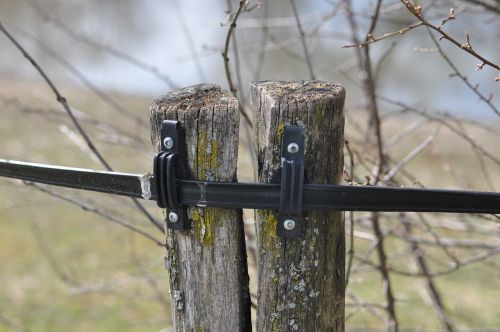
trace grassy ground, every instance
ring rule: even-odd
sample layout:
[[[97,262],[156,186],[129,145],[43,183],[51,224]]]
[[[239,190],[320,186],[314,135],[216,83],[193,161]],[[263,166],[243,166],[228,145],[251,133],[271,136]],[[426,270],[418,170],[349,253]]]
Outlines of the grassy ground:
[[[101,217],[14,181],[0,179],[0,331],[20,330],[41,331],[130,331],[157,331],[171,325],[167,277],[163,264],[163,249],[148,240],[106,221]],[[73,128],[45,88],[17,83],[4,84],[2,88],[0,134],[0,157],[70,166],[103,169],[67,137],[67,130],[60,124]],[[453,318],[463,327],[500,327],[500,258],[494,258],[436,280]],[[75,107],[138,139],[135,143],[117,141],[117,137],[104,135],[109,129],[94,126],[88,121],[84,123],[116,170],[138,173],[150,170],[152,153],[147,126],[139,126],[125,116],[113,111],[94,96],[77,90],[63,91]],[[408,169],[423,183],[431,187],[488,189],[476,161],[465,144],[443,128],[433,146],[408,165]],[[404,277],[393,277],[398,302],[398,315],[404,327],[434,329],[439,327],[439,323],[424,291],[423,280]],[[130,205],[129,200],[113,198],[105,195],[78,192],[78,199],[115,214],[119,211],[119,216],[162,240],[162,233],[148,224]],[[378,273],[358,271],[352,275],[349,290],[369,302],[380,302],[383,298],[381,281]],[[435,127],[426,127],[395,146],[395,156],[402,158],[434,131]],[[122,104],[147,121],[149,98],[114,95]],[[347,321],[347,328],[354,330],[360,326],[384,327],[384,322],[362,309]],[[500,153],[500,149],[493,136],[471,127],[471,134],[494,153]],[[386,122],[386,139],[416,119],[407,116]],[[240,179],[251,180],[250,166],[242,143]],[[391,255],[404,251],[407,244],[391,236],[386,244]],[[429,249],[433,259],[432,268],[444,268],[438,262],[443,260],[442,251]],[[355,251],[361,253],[371,245],[371,241],[356,238]],[[393,260],[394,266],[406,269],[413,264],[404,258]],[[498,183],[500,174],[491,163],[485,162],[491,171],[492,181]],[[147,202],[147,207],[155,216],[160,217],[154,202]],[[345,133],[355,141],[355,129],[349,124]],[[476,251],[455,252],[462,257],[472,256]],[[439,218],[453,221],[460,216],[449,215]],[[64,190],[58,192],[75,195],[74,191]],[[368,228],[360,226],[359,231],[368,232]],[[348,306],[347,314],[356,309]],[[450,237],[457,234],[445,233]]]
[[[16,330],[16,326],[24,326],[31,331],[63,331],[71,327],[71,331],[133,331],[158,330],[170,324],[166,274],[163,265],[163,248],[91,213],[14,181],[1,179],[0,184],[0,285],[0,331]],[[73,128],[59,110],[58,106],[46,97],[51,95],[43,88],[19,85],[6,87],[8,99],[2,106],[3,119],[0,123],[1,157],[62,165],[103,169],[65,135],[61,123]],[[104,142],[103,137],[96,143],[117,170],[128,172],[144,172],[150,170],[150,156],[152,152],[147,128],[138,127],[124,117],[116,114],[89,94],[83,95],[76,91],[68,95],[76,109],[83,110],[142,139],[143,153],[132,147]],[[128,200],[112,198],[106,195],[78,193],[78,199],[111,211],[122,210],[124,220],[129,221],[161,239],[162,233],[144,221],[141,215],[132,209]],[[126,98],[115,96],[147,121],[147,109],[149,98]],[[102,130],[96,129],[89,122],[83,122],[95,138],[102,136]],[[153,202],[146,202],[147,206],[156,217],[161,217]],[[19,95],[17,91],[30,91],[30,95]],[[24,113],[19,110],[19,101],[23,104]],[[66,190],[62,193],[74,195],[74,191]],[[49,114],[39,114],[47,109]]]

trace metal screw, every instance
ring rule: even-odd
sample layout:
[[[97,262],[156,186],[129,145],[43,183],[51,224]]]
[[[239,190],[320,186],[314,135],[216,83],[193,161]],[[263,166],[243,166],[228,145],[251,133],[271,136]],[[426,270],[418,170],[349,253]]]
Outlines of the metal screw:
[[[179,218],[177,213],[173,212],[170,212],[168,216],[170,222],[175,223],[177,222]]]
[[[286,219],[283,223],[284,228],[289,231],[291,231],[295,229],[296,224],[294,220],[290,219]]]
[[[168,149],[172,149],[174,146],[174,140],[170,137],[166,137],[163,142],[164,146]]]
[[[299,147],[298,144],[294,143],[290,143],[287,147],[287,151],[290,153],[297,153],[299,151]]]

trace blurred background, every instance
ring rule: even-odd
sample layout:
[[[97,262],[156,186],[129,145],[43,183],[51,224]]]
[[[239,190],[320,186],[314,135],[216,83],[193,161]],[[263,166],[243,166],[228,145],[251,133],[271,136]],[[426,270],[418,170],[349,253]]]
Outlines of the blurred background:
[[[0,22],[40,65],[70,105],[76,117],[110,165],[121,172],[143,173],[151,170],[152,147],[150,142],[148,105],[152,99],[176,88],[207,82],[229,89],[228,76],[237,96],[249,116],[248,85],[253,80],[324,80],[343,84],[347,89],[345,181],[351,183],[497,191],[500,183],[499,107],[499,71],[487,65],[478,70],[481,60],[441,37],[437,30],[423,26],[403,30],[420,21],[401,1],[296,0],[248,1],[243,8],[233,35],[225,47],[229,28],[240,1],[150,0],[139,1],[55,0],[0,0]],[[163,233],[155,224],[163,219],[154,202],[146,202],[142,212],[128,199],[25,184],[0,178],[0,331],[110,331],[167,331],[171,323],[167,276],[163,264]],[[385,330],[393,306],[401,329],[425,331],[500,331],[500,222],[496,215],[379,214],[382,237],[373,233],[373,216],[368,213],[346,213],[350,273],[346,299],[346,329],[352,331]],[[104,169],[38,72],[4,34],[0,34],[0,158],[99,169]],[[437,28],[445,18],[444,31],[464,46],[468,36],[473,50],[494,64],[500,64],[500,2],[496,0],[430,1],[420,1],[425,21]],[[246,122],[242,119],[239,180],[252,181],[251,135]],[[381,274],[376,246],[383,246],[387,261]],[[249,236],[249,250],[253,250],[251,213],[245,213]],[[361,47],[344,47],[365,42],[370,31],[375,41]],[[383,284],[388,282],[396,301],[391,304]],[[226,73],[223,53],[228,56],[230,73]],[[385,155],[381,172],[378,158],[380,150]]]

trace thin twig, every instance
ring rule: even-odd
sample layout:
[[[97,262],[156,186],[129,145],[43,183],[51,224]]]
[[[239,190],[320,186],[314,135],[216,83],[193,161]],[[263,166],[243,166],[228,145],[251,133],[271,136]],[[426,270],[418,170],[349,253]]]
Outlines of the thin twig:
[[[267,52],[266,51],[266,47],[268,39],[269,31],[267,25],[263,24],[262,26],[262,30],[260,42],[259,53],[255,69],[253,76],[253,80],[256,81],[260,79],[261,73],[264,66],[264,63]],[[268,19],[268,1],[264,1],[262,5],[262,10],[261,8],[262,13],[261,20],[263,22]]]
[[[470,249],[494,249],[500,246],[500,243],[495,244],[486,242],[482,240],[467,239],[445,238],[439,238],[439,240],[418,236],[412,235],[407,235],[403,236],[398,234],[392,234],[402,239],[411,241],[420,244],[424,245],[437,246],[441,246],[453,248]]]
[[[57,101],[61,104],[79,133],[83,138],[91,151],[108,171],[114,171],[110,165],[101,154],[74,114],[65,97],[61,95],[59,91],[41,67],[34,59],[20,44],[6,29],[0,21],[0,30],[16,47],[31,64],[32,64],[52,90],[56,97]],[[131,198],[136,206],[147,218],[150,222],[163,232],[163,227],[146,209],[136,198]]]
[[[385,159],[383,151],[383,146],[381,122],[376,95],[376,83],[373,76],[372,65],[370,53],[370,47],[366,46],[364,49],[364,54],[363,67],[366,75],[364,80],[365,90],[368,95],[369,101],[369,106],[371,113],[371,119],[373,124],[376,140],[378,155],[378,161],[377,170],[375,173],[375,184],[380,180],[383,173],[384,173]],[[371,24],[366,39],[368,39],[370,35],[372,35],[376,27],[379,17],[382,0],[378,0],[376,4],[375,12],[372,18]]]
[[[380,321],[383,322],[384,320],[382,315],[378,313],[378,311],[373,309],[384,310],[385,310],[385,306],[375,303],[368,303],[364,301],[353,293],[351,292],[347,292],[347,296],[355,302],[354,306],[356,306],[352,312],[346,315],[345,319],[346,323],[358,310],[363,309],[365,310],[376,318]],[[345,306],[348,306],[347,302]]]
[[[481,66],[487,65],[500,71],[500,65],[488,60],[476,52],[473,48],[470,42],[470,37],[466,32],[467,42],[462,44],[452,37],[443,30],[444,24],[447,19],[443,19],[443,23],[438,26],[432,24],[424,18],[422,11],[422,6],[413,4],[410,0],[400,0],[410,12],[418,19],[422,22],[422,24],[437,32],[441,35],[441,39],[445,39],[449,41],[453,44],[481,61]],[[452,16],[451,12],[448,17]]]
[[[237,25],[237,21],[240,15],[243,11],[249,0],[240,0],[238,8],[236,12],[232,17],[229,24],[229,28],[226,37],[224,49],[222,55],[224,61],[224,65],[226,76],[227,81],[231,92],[237,98],[237,90],[234,84],[229,65],[229,57],[228,57],[231,38]],[[246,120],[250,127],[253,127],[252,121],[248,115],[244,110],[240,102],[240,113]]]
[[[138,123],[145,127],[147,126],[147,122],[143,118],[123,107],[116,101],[102,91],[96,86],[79,70],[65,58],[45,45],[41,40],[32,34],[19,28],[15,28],[19,33],[32,40],[35,41],[38,47],[67,69],[72,74],[85,86],[104,102],[119,113],[128,117],[134,120],[134,122]]]
[[[240,95],[238,98],[242,106],[243,111],[246,106],[246,99],[243,87],[243,83],[242,79],[241,70],[240,58],[238,44],[236,35],[233,35],[231,39],[232,43],[232,48],[234,56],[234,66],[236,74],[237,84],[238,88],[236,93]],[[232,12],[232,7],[231,0],[227,0],[228,10],[230,12]],[[245,12],[247,7],[244,8]]]
[[[397,332],[399,323],[396,314],[395,299],[389,274],[389,269],[386,255],[384,247],[384,236],[380,228],[380,222],[378,213],[373,212],[371,215],[371,219],[373,227],[374,234],[378,243],[376,247],[379,261],[380,265],[379,270],[383,280],[383,288],[386,298],[387,303],[388,323],[388,332]]]
[[[81,33],[79,33],[74,30],[57,17],[49,15],[37,1],[33,0],[28,0],[27,3],[45,20],[52,23],[71,38],[77,41],[82,42],[91,47],[97,50],[108,54],[120,60],[130,64],[142,70],[151,74],[165,83],[168,87],[173,89],[179,87],[169,76],[163,73],[156,67],[146,63],[139,59],[129,54],[110,46],[100,43]]]
[[[135,149],[142,153],[144,153],[145,148],[142,139],[123,128],[119,128],[113,125],[91,117],[87,114],[79,111],[73,107],[73,111],[80,123],[85,123],[94,126],[99,132],[97,137],[102,137],[101,141],[112,143],[119,141],[120,144],[125,145],[131,145]],[[38,115],[48,121],[54,121],[61,122],[62,116],[67,117],[65,111],[58,108],[54,109],[47,107],[36,107],[22,102],[16,98],[9,98],[0,95],[0,101],[15,107],[21,112]]]
[[[388,153],[389,149],[393,146],[402,141],[402,139],[412,134],[417,130],[421,128],[430,122],[430,120],[423,118],[425,119],[418,120],[420,121],[413,122],[407,127],[403,129],[399,132],[395,134],[384,142],[384,153]]]
[[[378,158],[376,168],[374,173],[376,183],[380,180],[385,168],[385,159],[383,149],[382,130],[376,95],[376,83],[373,74],[369,46],[368,44],[364,49],[364,53],[362,53],[360,49],[356,49],[356,55],[358,59],[358,65],[364,72],[363,86],[364,90],[367,95],[368,103],[367,107],[370,112],[370,123],[373,124],[373,128],[376,139],[376,143]],[[355,20],[350,0],[345,0],[348,19],[351,28],[352,38],[355,43],[359,43],[356,36],[357,32],[357,24]],[[372,17],[372,21],[366,38],[373,33],[379,16],[381,0],[378,0],[376,6],[375,12]]]
[[[425,275],[426,288],[439,317],[443,326],[448,332],[452,332],[456,330],[453,323],[444,306],[441,294],[438,290],[436,285],[430,274],[431,273],[424,255],[417,242],[413,241],[409,238],[406,238],[410,249],[415,258],[415,260],[420,272]],[[411,224],[407,222],[404,212],[401,216],[401,220],[405,231],[405,236],[410,236],[412,232]]]
[[[190,54],[192,60],[195,65],[199,78],[204,82],[206,82],[206,76],[200,61],[198,53],[190,29],[189,25],[187,23],[186,18],[182,9],[179,5],[178,0],[172,0],[173,6],[177,14],[176,16],[178,19],[181,26],[181,29],[188,46]]]
[[[432,144],[434,140],[434,136],[429,136],[427,139],[416,147],[408,154],[396,165],[389,171],[387,173],[383,178],[383,182],[388,182],[402,169],[411,161],[421,153]]]
[[[500,255],[500,246],[493,249],[460,261],[459,260],[459,264],[453,264],[451,268],[439,271],[426,274],[419,272],[411,272],[400,270],[394,267],[384,268],[369,261],[358,257],[354,258],[380,271],[385,271],[401,276],[413,278],[412,277],[424,278],[428,277],[435,278],[443,276],[448,275],[466,266],[472,265],[483,261],[490,258]]]
[[[59,199],[77,206],[84,210],[95,214],[103,218],[108,221],[126,228],[138,234],[139,234],[153,242],[157,245],[164,246],[164,243],[155,238],[150,234],[138,228],[131,224],[125,222],[95,207],[83,202],[79,201],[74,198],[66,196],[50,190],[38,184],[30,182],[25,181],[24,183],[29,186],[31,186],[42,192]]]
[[[453,76],[459,77],[466,86],[474,93],[479,97],[479,99],[486,103],[489,108],[499,116],[500,116],[500,111],[492,102],[492,96],[488,97],[484,96],[479,90],[478,85],[472,85],[470,81],[468,80],[466,76],[461,73],[456,66],[444,52],[442,48],[436,39],[432,34],[428,27],[428,32],[431,39],[436,47],[438,51],[441,56],[452,69],[453,71]]]
[[[394,100],[383,96],[379,96],[380,99],[388,103],[399,106],[408,111],[414,113],[431,120],[441,124],[447,128],[458,136],[465,140],[470,146],[483,154],[484,156],[498,165],[500,165],[500,159],[493,153],[488,151],[477,142],[471,137],[455,127],[448,122],[437,116],[431,114],[431,113],[418,109],[407,104],[403,102]]]
[[[16,47],[23,55],[35,68],[43,78],[49,86],[55,95],[57,100],[63,107],[71,119],[80,134],[85,140],[89,148],[95,155],[99,160],[102,165],[108,170],[112,170],[111,166],[108,163],[99,152],[86,132],[82,127],[71,109],[66,99],[63,97],[44,71],[34,59],[19,43],[6,29],[0,21],[0,29],[4,34]]]
[[[299,33],[300,39],[302,44],[304,55],[306,61],[310,76],[311,79],[314,80],[316,79],[314,74],[313,67],[310,55],[306,41],[306,38],[305,33],[302,27],[296,6],[295,2],[294,0],[290,0],[290,1],[296,22]]]
[[[354,213],[352,210],[349,214],[350,225],[349,230],[349,237],[350,241],[349,245],[349,249],[347,253],[348,257],[348,262],[346,270],[345,283],[346,289],[348,284],[355,252],[354,249]],[[354,179],[354,156],[352,151],[347,140],[345,142],[345,146],[348,153],[350,162],[349,165],[349,174],[348,183],[352,183]]]
[[[363,85],[369,101],[368,106],[373,123],[378,154],[378,164],[375,173],[375,185],[380,181],[384,171],[385,161],[382,137],[381,124],[377,102],[375,82],[371,66],[370,45],[366,45],[363,53],[357,51],[358,61],[365,74]],[[388,331],[393,332],[398,332],[398,322],[396,314],[395,299],[387,266],[387,259],[384,247],[384,236],[380,227],[379,213],[370,213],[372,226],[376,240],[376,249],[381,268],[379,269],[383,282],[383,287],[386,300],[388,318],[387,323]],[[378,21],[382,0],[378,0],[375,5],[375,9],[366,38],[367,42],[375,29]],[[346,0],[346,6],[348,13],[348,18],[351,27],[353,38],[356,44],[356,36],[357,26],[354,18],[350,1]]]
[[[36,239],[41,253],[47,258],[49,265],[55,273],[63,283],[70,287],[74,287],[78,284],[74,278],[64,271],[51,249],[44,237],[44,235],[40,228],[39,224],[35,221],[31,221],[31,229]]]
[[[344,44],[340,46],[343,48],[349,48],[356,47],[360,48],[368,45],[382,40],[388,38],[399,35],[401,35],[424,24],[421,21],[416,23],[411,25],[400,30],[388,33],[382,34],[384,35],[378,36],[368,35],[368,37],[366,41],[360,43],[348,44]]]

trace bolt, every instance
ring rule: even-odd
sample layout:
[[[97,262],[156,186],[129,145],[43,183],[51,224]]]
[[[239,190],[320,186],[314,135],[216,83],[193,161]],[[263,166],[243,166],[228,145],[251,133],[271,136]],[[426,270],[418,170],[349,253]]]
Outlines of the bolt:
[[[170,222],[175,223],[177,222],[179,218],[177,213],[173,212],[170,212],[168,216]]]
[[[174,146],[174,140],[170,137],[166,137],[163,142],[164,146],[168,149],[172,149]]]
[[[284,228],[289,231],[291,231],[295,229],[296,224],[294,220],[290,219],[286,219],[283,223]]]
[[[294,143],[290,143],[287,147],[287,151],[290,153],[297,153],[299,151],[299,147],[298,144]]]

